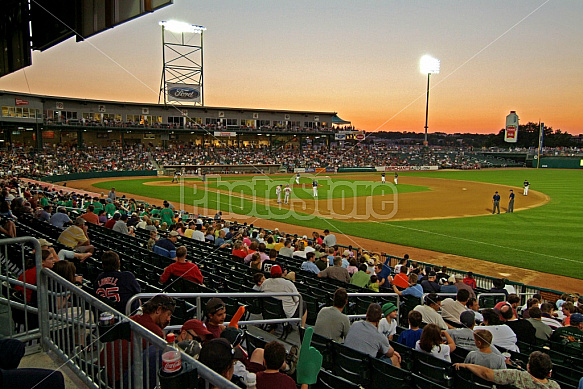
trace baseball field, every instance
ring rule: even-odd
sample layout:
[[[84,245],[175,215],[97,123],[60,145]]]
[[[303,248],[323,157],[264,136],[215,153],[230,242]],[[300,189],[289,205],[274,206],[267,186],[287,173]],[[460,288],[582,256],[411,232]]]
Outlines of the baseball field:
[[[501,170],[409,172],[400,172],[398,185],[394,185],[392,173],[387,174],[387,184],[380,184],[380,173],[336,174],[324,173],[320,175],[304,173],[297,185],[294,175],[208,176],[203,183],[200,178],[183,178],[180,183],[171,183],[171,177],[155,177],[132,179],[83,180],[69,183],[71,187],[104,192],[115,186],[117,193],[160,204],[165,199],[188,212],[212,215],[217,210],[222,210],[226,218],[271,227],[279,225],[289,231],[291,224],[317,231],[328,229],[334,232],[343,244],[351,244],[351,237],[423,249],[486,261],[492,264],[500,264],[583,280],[583,230],[582,172],[575,170],[539,169],[506,169]],[[285,188],[289,184],[291,189],[290,204],[279,204],[275,195],[278,184]],[[492,197],[497,190],[501,196],[501,214],[492,214]],[[506,213],[510,188],[516,195],[514,213]],[[531,184],[528,196],[522,195],[522,183],[526,178]],[[313,178],[318,182],[318,198],[314,197],[312,191]],[[562,290],[564,285],[557,284],[555,289]]]

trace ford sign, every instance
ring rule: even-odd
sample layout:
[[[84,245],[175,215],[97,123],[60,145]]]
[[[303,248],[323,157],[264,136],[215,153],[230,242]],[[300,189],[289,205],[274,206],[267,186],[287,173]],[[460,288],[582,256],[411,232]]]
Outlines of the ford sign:
[[[194,86],[186,85],[178,85],[174,84],[172,85],[168,85],[168,100],[189,101],[197,102],[201,100],[200,87],[193,85]]]

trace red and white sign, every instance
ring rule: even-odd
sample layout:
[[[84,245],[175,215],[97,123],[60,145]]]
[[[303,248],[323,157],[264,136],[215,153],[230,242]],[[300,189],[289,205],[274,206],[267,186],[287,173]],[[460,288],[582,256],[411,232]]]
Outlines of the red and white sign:
[[[24,105],[28,105],[29,103],[29,101],[21,99],[16,98],[15,101],[15,105],[17,106]]]
[[[233,137],[237,136],[237,133],[235,132],[225,132],[215,131],[214,134],[215,137]]]
[[[365,134],[361,133],[359,133],[355,135],[355,139],[359,141],[364,140],[365,138]]]

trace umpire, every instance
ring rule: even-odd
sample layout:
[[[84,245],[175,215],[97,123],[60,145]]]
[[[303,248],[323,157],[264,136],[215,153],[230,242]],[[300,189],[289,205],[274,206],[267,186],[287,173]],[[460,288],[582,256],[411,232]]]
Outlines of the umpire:
[[[497,191],[496,191],[493,197],[493,207],[492,214],[496,213],[496,209],[497,211],[497,213],[500,214],[500,198],[501,198]]]

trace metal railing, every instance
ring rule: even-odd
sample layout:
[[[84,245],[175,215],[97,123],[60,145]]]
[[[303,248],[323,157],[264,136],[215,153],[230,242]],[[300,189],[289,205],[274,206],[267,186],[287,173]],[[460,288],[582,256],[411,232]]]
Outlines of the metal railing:
[[[35,301],[37,294],[37,287],[31,284],[25,284],[17,279],[27,267],[27,262],[33,258],[36,265],[36,275],[37,281],[40,277],[41,259],[41,248],[37,239],[30,237],[20,237],[16,238],[0,239],[0,278],[2,282],[2,293],[0,297],[0,305],[5,306],[7,325],[1,325],[2,331],[0,337],[4,336],[17,339],[26,342],[36,339],[40,339],[41,335],[38,324],[39,310],[38,305]],[[28,347],[26,352],[38,351],[39,343]],[[14,290],[14,285],[23,286],[23,292],[18,292]],[[29,292],[31,297],[30,302],[26,297]]]
[[[231,298],[247,298],[290,297],[299,297],[298,303],[301,308],[303,304],[303,299],[300,293],[265,293],[261,292],[253,293],[230,293],[164,293],[164,295],[175,298],[192,299],[196,300],[195,306],[197,311],[195,319],[204,320],[203,311],[202,299],[207,298],[220,297]],[[302,323],[302,310],[298,309],[298,318],[288,317],[283,317],[280,319],[269,319],[255,320],[239,321],[238,323],[242,325],[269,324],[292,323]],[[128,316],[133,313],[131,309],[133,302],[143,297],[149,298],[154,297],[158,293],[141,293],[135,295],[129,299],[126,305],[126,313]],[[168,327],[171,329],[179,329],[179,327]]]
[[[166,345],[165,341],[153,333],[83,290],[48,269],[42,269],[39,287],[40,306],[50,307],[45,317],[41,314],[41,329],[43,344],[61,358],[79,377],[90,388],[155,388],[158,384],[158,372],[161,366],[161,355]],[[238,387],[182,352],[182,360],[196,369],[199,376],[208,383],[225,389]],[[101,313],[112,313],[115,319],[115,325],[107,326],[97,325]]]

